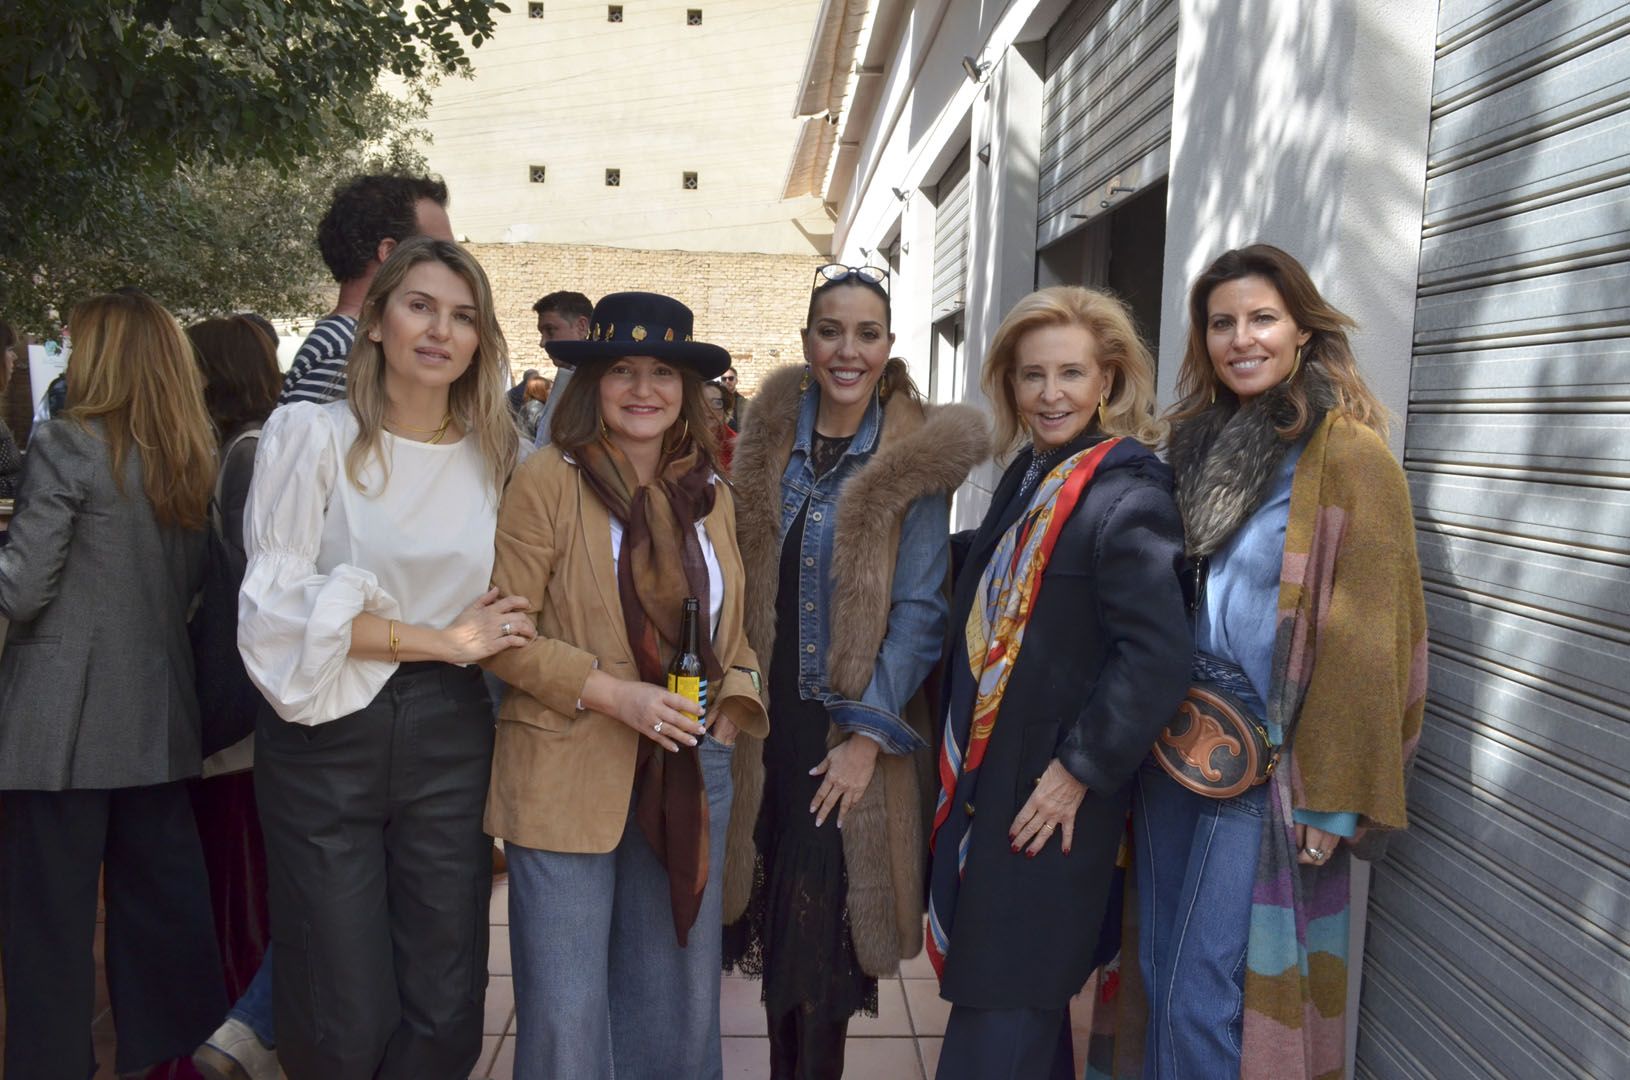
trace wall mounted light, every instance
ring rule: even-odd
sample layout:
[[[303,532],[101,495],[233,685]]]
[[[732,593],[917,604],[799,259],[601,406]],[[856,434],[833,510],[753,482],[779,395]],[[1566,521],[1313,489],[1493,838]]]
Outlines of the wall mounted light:
[[[972,56],[964,56],[961,60],[962,69],[969,80],[977,84],[984,82],[992,67],[992,62],[988,60],[979,60]]]
[[[1106,197],[1100,203],[1101,208],[1107,208],[1118,195],[1135,192],[1136,188],[1118,184],[1113,184],[1107,190]]]
[[[860,247],[859,250],[863,259],[869,259],[872,253],[872,250],[865,247]]]
[[[907,192],[898,187],[891,187],[890,191],[898,201],[904,202],[908,196]]]
[[[977,152],[978,160],[983,164],[989,165],[991,154],[991,144],[987,142],[980,146]]]

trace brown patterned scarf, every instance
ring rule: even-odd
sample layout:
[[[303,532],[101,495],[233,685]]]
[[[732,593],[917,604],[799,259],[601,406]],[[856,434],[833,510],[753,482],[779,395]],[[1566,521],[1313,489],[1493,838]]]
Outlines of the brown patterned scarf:
[[[705,619],[710,595],[708,571],[695,525],[712,511],[716,493],[709,464],[690,439],[664,458],[655,481],[641,486],[630,460],[603,438],[575,452],[590,487],[625,528],[617,565],[618,590],[627,633],[642,681],[665,686],[667,660],[679,646],[683,599],[694,596],[701,600]],[[683,747],[679,753],[665,753],[653,740],[641,738],[636,767],[636,822],[669,875],[671,906],[677,938],[682,948],[698,913],[708,871],[708,805],[697,752]],[[708,633],[699,634],[704,671],[711,681],[723,676]]]

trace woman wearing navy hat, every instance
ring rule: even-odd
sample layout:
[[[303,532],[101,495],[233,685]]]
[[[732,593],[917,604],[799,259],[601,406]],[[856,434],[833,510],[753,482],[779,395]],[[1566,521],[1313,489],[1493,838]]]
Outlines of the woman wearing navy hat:
[[[552,358],[576,366],[551,419],[551,443],[518,469],[500,508],[494,581],[536,599],[537,639],[492,661],[488,667],[514,689],[500,711],[486,828],[505,841],[510,871],[510,923],[517,1009],[517,1078],[720,1077],[720,878],[731,799],[731,747],[738,731],[765,736],[769,723],[757,689],[757,661],[743,631],[743,576],[731,489],[720,481],[702,385],[729,367],[726,350],[692,340],[692,313],[680,302],[651,293],[617,293],[595,305],[589,340],[548,342]],[[666,688],[665,674],[681,642],[686,598],[700,601],[698,648],[706,689],[702,709]]]

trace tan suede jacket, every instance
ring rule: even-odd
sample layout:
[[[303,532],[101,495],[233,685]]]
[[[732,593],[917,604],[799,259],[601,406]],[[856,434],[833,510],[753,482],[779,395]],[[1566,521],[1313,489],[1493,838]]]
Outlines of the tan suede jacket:
[[[618,678],[638,678],[620,604],[610,539],[610,515],[574,466],[550,446],[533,455],[516,472],[505,492],[498,519],[494,583],[504,592],[532,599],[539,636],[527,646],[502,652],[483,664],[512,687],[500,710],[485,824],[489,834],[539,850],[603,854],[618,845],[628,819],[639,734],[616,718],[577,708],[588,674],[596,667]],[[768,732],[767,712],[747,670],[756,671],[759,665],[743,631],[744,573],[735,537],[735,507],[730,487],[720,483],[714,509],[703,523],[724,576],[724,603],[714,639],[715,652],[727,673],[711,699],[743,731],[761,738]]]

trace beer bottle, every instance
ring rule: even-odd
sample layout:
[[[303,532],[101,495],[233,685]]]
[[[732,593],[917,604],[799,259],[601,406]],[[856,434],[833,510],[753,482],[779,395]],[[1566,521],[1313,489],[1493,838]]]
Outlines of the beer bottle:
[[[667,670],[666,685],[668,690],[696,702],[696,711],[690,715],[705,727],[707,722],[707,699],[708,689],[699,648],[699,600],[692,596],[684,600],[679,648]]]

